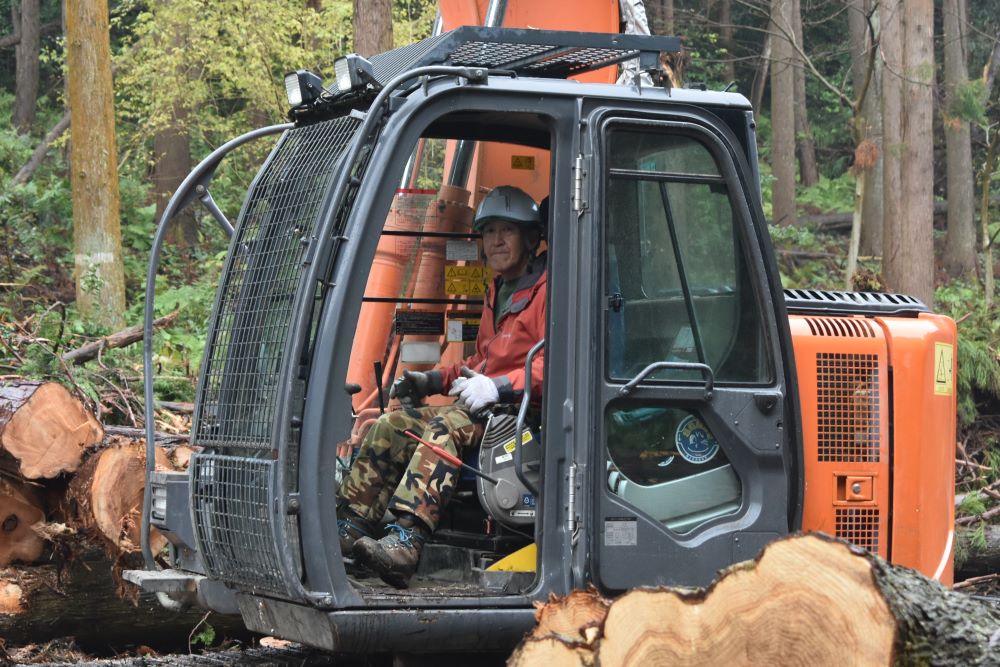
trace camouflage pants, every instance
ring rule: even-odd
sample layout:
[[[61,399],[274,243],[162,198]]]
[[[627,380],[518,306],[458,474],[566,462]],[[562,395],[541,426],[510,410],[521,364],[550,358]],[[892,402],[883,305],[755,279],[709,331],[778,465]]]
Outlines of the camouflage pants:
[[[448,503],[456,485],[459,469],[403,432],[409,431],[451,453],[461,456],[461,449],[480,441],[483,430],[482,424],[473,420],[466,410],[455,406],[444,406],[400,410],[387,413],[379,418],[364,438],[358,456],[338,492],[338,503],[346,503],[350,510],[375,524],[379,523],[386,509],[414,514],[432,530],[437,528],[441,511]]]

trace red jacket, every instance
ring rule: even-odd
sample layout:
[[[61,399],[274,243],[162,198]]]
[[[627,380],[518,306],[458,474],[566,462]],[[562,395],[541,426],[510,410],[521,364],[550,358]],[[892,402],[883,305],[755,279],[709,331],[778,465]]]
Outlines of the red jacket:
[[[442,393],[447,393],[453,381],[460,376],[462,367],[466,366],[493,379],[497,383],[500,403],[519,403],[525,387],[525,363],[529,349],[545,337],[546,321],[546,292],[547,278],[544,254],[533,262],[540,268],[519,278],[508,312],[496,323],[494,311],[496,295],[500,278],[496,277],[487,291],[483,314],[477,336],[475,353],[460,363],[436,370],[441,374]],[[544,348],[533,357],[531,395],[533,404],[540,405],[543,379]]]

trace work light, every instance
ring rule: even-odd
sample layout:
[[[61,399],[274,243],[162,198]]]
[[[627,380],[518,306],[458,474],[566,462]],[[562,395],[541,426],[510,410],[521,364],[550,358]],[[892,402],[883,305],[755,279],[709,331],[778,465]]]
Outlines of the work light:
[[[351,54],[334,60],[334,67],[337,89],[343,93],[375,81],[372,71],[372,64],[364,58],[355,54]]]
[[[294,108],[317,99],[323,91],[322,81],[319,76],[309,71],[300,69],[285,75],[285,83],[287,98],[290,106]]]

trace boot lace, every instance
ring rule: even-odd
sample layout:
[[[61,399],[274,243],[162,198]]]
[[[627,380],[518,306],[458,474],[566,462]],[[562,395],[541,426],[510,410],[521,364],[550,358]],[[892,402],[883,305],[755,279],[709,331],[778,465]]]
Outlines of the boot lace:
[[[353,530],[362,535],[363,536],[371,537],[370,531],[348,518],[340,518],[337,522],[339,536],[348,537],[348,530]]]
[[[389,536],[402,546],[407,547],[414,547],[423,542],[423,537],[412,528],[408,528],[397,523],[393,523],[386,526],[388,530],[393,531],[396,535]]]

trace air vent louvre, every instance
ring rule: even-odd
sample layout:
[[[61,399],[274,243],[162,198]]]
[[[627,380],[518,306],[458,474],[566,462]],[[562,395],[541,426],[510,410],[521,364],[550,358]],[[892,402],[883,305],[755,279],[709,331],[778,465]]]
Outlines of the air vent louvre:
[[[849,337],[874,338],[876,334],[870,320],[857,318],[823,318],[807,317],[806,320],[811,332],[815,336]]]
[[[878,553],[879,547],[879,508],[836,508],[835,514],[836,526],[836,537],[844,539],[859,547],[867,550],[872,553]]]
[[[819,461],[876,463],[880,461],[881,426],[880,421],[880,380],[878,355],[854,353],[816,353],[817,395],[817,453]]]

